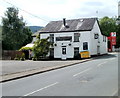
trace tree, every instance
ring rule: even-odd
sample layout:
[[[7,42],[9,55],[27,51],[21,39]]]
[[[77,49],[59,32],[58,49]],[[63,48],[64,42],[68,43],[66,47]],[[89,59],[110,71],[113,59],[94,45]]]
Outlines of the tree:
[[[32,36],[31,38],[32,31],[31,33],[30,29],[25,26],[25,22],[23,22],[23,17],[18,18],[20,17],[18,16],[19,10],[13,7],[9,7],[8,9],[7,7],[7,10],[5,14],[5,17],[2,18],[2,45],[3,43],[2,47],[3,45],[2,49],[7,50],[16,50],[23,46],[24,45],[31,42],[32,40]]]
[[[114,47],[120,47],[120,17],[117,18],[117,19],[106,17],[102,17],[104,18],[100,19],[100,26],[102,31],[104,35],[109,36],[110,36],[111,31],[112,32],[116,32],[116,46]]]
[[[40,57],[45,58],[49,51],[50,51],[50,46],[54,43],[52,43],[48,41],[49,37],[45,39],[40,39],[40,36],[37,36],[37,40],[38,39],[34,44],[33,50],[34,54],[35,57],[38,58],[42,58]]]
[[[114,18],[110,18],[106,16],[104,17],[101,19],[100,19],[99,23],[100,21],[100,26],[103,34],[107,36],[110,36],[111,31],[112,32],[116,32],[117,28],[116,24],[116,20]]]

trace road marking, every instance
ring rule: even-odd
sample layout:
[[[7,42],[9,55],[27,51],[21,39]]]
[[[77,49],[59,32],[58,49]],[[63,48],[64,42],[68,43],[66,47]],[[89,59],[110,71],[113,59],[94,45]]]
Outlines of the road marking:
[[[28,96],[40,91],[50,87],[55,85],[59,83],[57,82],[52,84],[51,84],[45,87],[39,89],[35,91],[29,93],[25,95],[23,95],[23,97],[20,97],[18,98],[22,98],[26,96]]]
[[[116,90],[112,93],[112,96],[116,96],[117,95],[114,95],[118,93],[118,89]]]
[[[106,60],[105,62],[98,64],[97,67],[99,67],[108,62]]]
[[[74,77],[83,73],[88,71],[92,69],[93,68],[89,68],[81,72],[74,75],[72,76]]]

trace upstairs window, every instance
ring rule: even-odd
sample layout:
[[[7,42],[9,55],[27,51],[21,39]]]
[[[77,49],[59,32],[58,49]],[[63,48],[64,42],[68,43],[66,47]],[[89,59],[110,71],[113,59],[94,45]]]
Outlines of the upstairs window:
[[[80,33],[74,33],[74,42],[79,42]]]
[[[94,39],[98,39],[99,37],[99,35],[98,34],[94,34]]]
[[[53,44],[54,40],[54,34],[50,34],[50,42],[52,42]]]

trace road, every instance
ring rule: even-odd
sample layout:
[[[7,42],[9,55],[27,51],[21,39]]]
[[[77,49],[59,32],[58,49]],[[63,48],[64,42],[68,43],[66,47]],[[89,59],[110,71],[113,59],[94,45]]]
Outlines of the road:
[[[34,75],[29,77],[23,78],[16,80],[3,83],[2,84],[2,92],[3,96],[22,96],[17,98],[22,98],[28,96],[113,96],[117,94],[118,90],[118,54],[111,54],[107,56],[100,57],[91,61],[86,62],[78,64],[64,68],[51,71],[40,74]]]

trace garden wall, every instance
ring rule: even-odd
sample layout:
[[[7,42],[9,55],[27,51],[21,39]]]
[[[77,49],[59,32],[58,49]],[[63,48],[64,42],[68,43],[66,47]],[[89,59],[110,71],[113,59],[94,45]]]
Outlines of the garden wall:
[[[5,60],[14,60],[14,59],[16,56],[17,54],[20,58],[23,52],[22,51],[12,50],[3,50],[2,53],[2,59]]]

